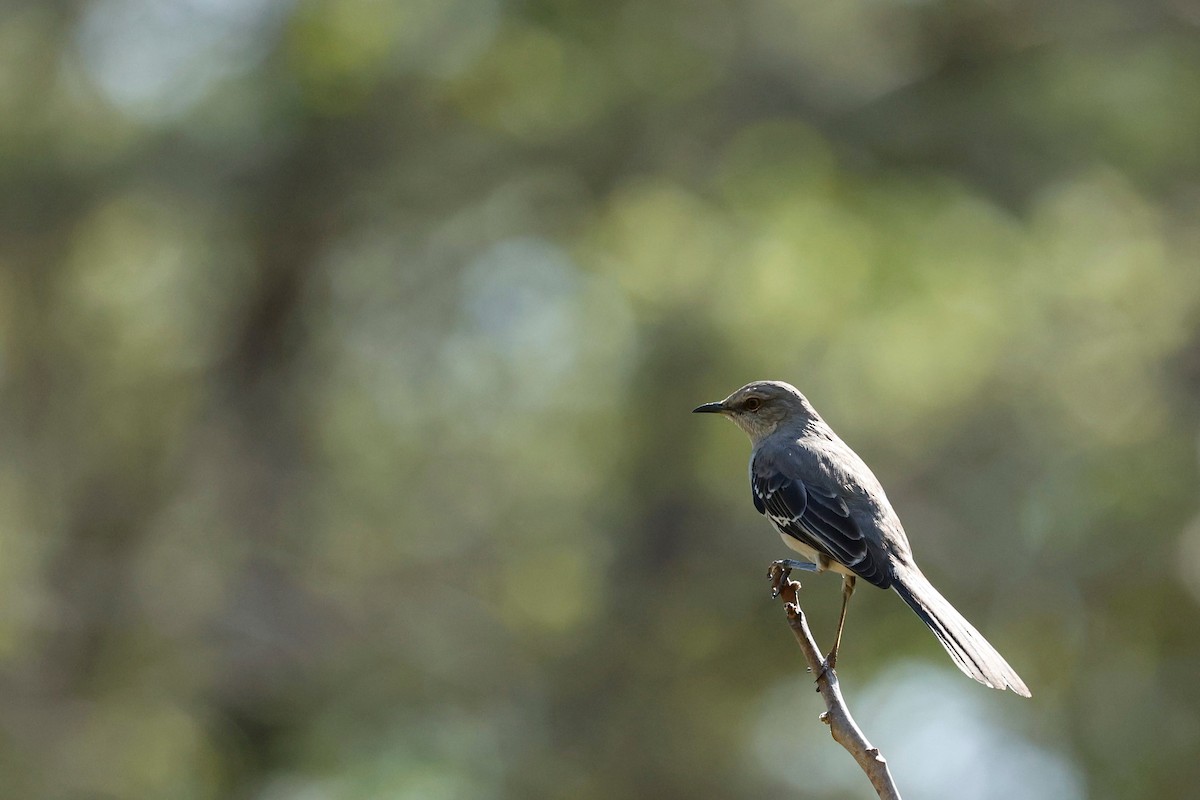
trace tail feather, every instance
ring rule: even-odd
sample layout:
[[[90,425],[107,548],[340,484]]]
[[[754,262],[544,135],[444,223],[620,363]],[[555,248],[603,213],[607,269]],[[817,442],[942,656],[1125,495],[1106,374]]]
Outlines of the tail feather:
[[[898,576],[892,587],[897,593],[929,627],[941,643],[960,670],[977,681],[990,687],[1002,690],[1007,688],[1024,697],[1032,696],[1024,682],[1008,663],[964,617],[939,593],[920,571],[915,568]]]

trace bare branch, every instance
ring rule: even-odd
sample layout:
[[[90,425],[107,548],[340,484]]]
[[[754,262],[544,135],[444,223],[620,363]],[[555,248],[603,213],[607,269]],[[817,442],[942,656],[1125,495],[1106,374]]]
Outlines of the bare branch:
[[[872,784],[881,800],[902,800],[892,777],[885,758],[869,742],[849,712],[842,694],[835,669],[823,670],[823,657],[812,635],[798,601],[799,582],[788,579],[786,572],[777,564],[773,564],[770,575],[775,592],[783,601],[788,623],[802,651],[812,673],[818,675],[816,683],[827,709],[819,718],[829,726],[832,737],[853,756]]]

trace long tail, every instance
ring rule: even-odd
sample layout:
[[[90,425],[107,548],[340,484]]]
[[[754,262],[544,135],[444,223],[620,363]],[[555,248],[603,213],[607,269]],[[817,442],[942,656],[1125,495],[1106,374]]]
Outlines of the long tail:
[[[892,587],[897,593],[930,628],[959,668],[967,675],[991,688],[1003,690],[1007,688],[1024,697],[1032,696],[1024,682],[1007,662],[965,618],[939,593],[916,567],[899,574]]]

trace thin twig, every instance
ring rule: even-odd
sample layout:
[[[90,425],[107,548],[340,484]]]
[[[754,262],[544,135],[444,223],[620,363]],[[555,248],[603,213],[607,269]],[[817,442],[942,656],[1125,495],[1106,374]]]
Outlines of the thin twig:
[[[770,576],[776,593],[783,601],[788,623],[803,653],[811,671],[818,676],[816,683],[827,709],[819,718],[829,726],[833,739],[851,753],[872,784],[881,800],[902,800],[892,777],[886,761],[877,748],[872,747],[850,713],[843,698],[835,670],[829,669],[822,672],[823,657],[814,639],[798,602],[799,582],[788,579],[786,572],[778,565],[772,565]]]

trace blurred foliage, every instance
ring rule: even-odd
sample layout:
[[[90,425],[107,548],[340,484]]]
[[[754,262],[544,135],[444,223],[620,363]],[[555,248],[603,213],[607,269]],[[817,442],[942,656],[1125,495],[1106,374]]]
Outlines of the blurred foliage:
[[[749,504],[741,434],[688,411],[758,377],[796,382],[888,486],[928,574],[1017,666],[1035,693],[1031,703],[981,689],[960,676],[918,621],[891,596],[862,590],[851,612],[841,671],[852,704],[913,798],[1182,798],[1200,784],[1200,524],[1196,504],[1200,373],[1200,10],[1188,0],[1084,2],[582,2],[567,0],[12,0],[0,9],[0,779],[5,796],[36,798],[364,798],[863,797],[864,781],[815,720],[819,708],[763,577],[782,546]],[[829,636],[839,595],[835,579],[812,577],[804,595],[819,636]]]

